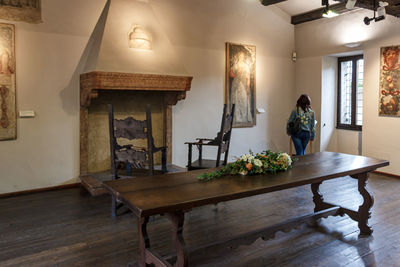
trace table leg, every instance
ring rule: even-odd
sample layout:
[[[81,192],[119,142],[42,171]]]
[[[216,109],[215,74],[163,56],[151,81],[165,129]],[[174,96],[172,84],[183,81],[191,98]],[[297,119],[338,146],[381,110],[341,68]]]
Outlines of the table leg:
[[[177,258],[177,259],[174,266],[180,267],[184,267],[188,266],[188,254],[187,250],[183,236],[184,216],[184,212],[177,212],[173,213],[169,213],[168,215],[171,221],[173,230],[173,240],[176,248]]]
[[[140,253],[139,266],[142,267],[146,267],[146,251],[150,246],[150,241],[147,232],[147,223],[149,222],[149,218],[147,217],[140,217],[138,220],[138,225],[139,245]]]
[[[317,212],[325,209],[327,207],[324,207],[324,202],[323,195],[320,193],[319,188],[322,183],[323,182],[318,182],[320,183],[315,183],[311,184],[311,188],[313,195],[313,201],[315,205],[314,212]]]
[[[358,222],[358,226],[360,230],[360,233],[365,235],[369,235],[373,232],[372,227],[368,226],[368,221],[371,216],[371,209],[374,203],[374,199],[372,194],[368,191],[367,187],[368,173],[363,173],[353,177],[358,179],[358,189],[363,198],[363,203],[359,207],[358,212],[359,218]]]

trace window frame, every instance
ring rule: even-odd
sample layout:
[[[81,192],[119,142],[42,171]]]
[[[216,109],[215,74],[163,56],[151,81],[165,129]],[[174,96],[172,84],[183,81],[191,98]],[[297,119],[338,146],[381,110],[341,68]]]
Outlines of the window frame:
[[[356,125],[356,121],[357,95],[356,96],[357,90],[357,60],[363,59],[363,55],[357,55],[353,56],[339,57],[338,60],[338,68],[337,91],[337,121],[336,128],[339,129],[351,130],[358,131],[362,131],[362,125]],[[351,106],[351,124],[343,124],[340,122],[341,114],[341,62],[352,61],[352,86],[351,93],[352,91]]]

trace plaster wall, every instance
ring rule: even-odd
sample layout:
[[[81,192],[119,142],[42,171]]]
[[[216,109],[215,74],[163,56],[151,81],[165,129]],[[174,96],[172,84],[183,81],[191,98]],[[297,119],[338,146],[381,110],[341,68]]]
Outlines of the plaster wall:
[[[363,134],[358,131],[352,131],[340,129],[336,129],[337,147],[337,152],[352,154],[357,155],[359,154],[359,146],[361,145],[359,141],[360,141],[359,137]],[[377,157],[379,156],[374,156]]]
[[[99,0],[92,0],[82,1],[42,0],[43,23],[35,25],[22,22],[0,21],[4,23],[11,23],[16,25],[16,59],[17,93],[17,110],[33,110],[37,113],[34,119],[17,119],[17,140],[0,142],[0,193],[4,193],[52,186],[74,182],[79,172],[79,92],[77,82],[74,78],[74,74],[92,30],[104,6],[105,1]]]
[[[315,113],[315,118],[318,122],[316,126],[316,135],[314,141],[313,148],[314,152],[320,151],[321,141],[320,142],[321,124],[321,107],[322,89],[321,91],[322,77],[321,75],[322,71],[322,57],[317,56],[317,57],[298,58],[296,62],[296,70],[295,74],[296,88],[296,99],[302,94],[307,94],[311,99],[311,106]],[[294,102],[293,107],[294,107],[296,102]]]
[[[238,128],[233,130],[231,156],[247,153],[249,149],[257,152],[265,149],[288,150],[289,143],[285,133],[285,123],[295,100],[294,77],[295,66],[290,57],[294,47],[294,29],[289,16],[276,7],[263,7],[258,1],[228,0],[205,1],[201,0],[150,0],[146,1],[111,0],[109,15],[102,34],[96,29],[96,36],[104,35],[101,44],[93,44],[90,37],[105,5],[106,0],[42,0],[44,23],[36,25],[16,22],[17,76],[17,110],[34,110],[38,115],[33,119],[18,119],[18,140],[0,142],[0,194],[77,182],[79,173],[79,74],[94,69],[100,70],[189,75],[194,77],[192,88],[185,101],[180,101],[173,109],[173,163],[186,166],[187,149],[183,142],[199,137],[213,137],[218,130],[224,101],[225,45],[226,41],[257,45],[257,68],[256,105],[265,109],[267,113],[257,115],[257,126],[250,128]],[[153,52],[128,50],[127,34],[133,23],[141,24],[151,30],[154,39]],[[214,158],[216,154],[204,154]]]
[[[167,1],[157,0],[146,1],[112,0],[95,69],[122,72],[150,73],[194,76],[191,91],[187,92],[186,99],[173,106],[173,135],[172,147],[173,163],[182,166],[187,165],[187,146],[183,143],[199,137],[214,138],[219,129],[224,100],[225,66],[225,42],[241,43],[255,45],[257,50],[256,66],[256,106],[264,108],[266,113],[257,115],[257,126],[250,128],[237,128],[233,129],[230,157],[246,153],[251,149],[256,152],[268,149],[287,151],[289,144],[285,134],[285,124],[294,100],[294,64],[291,60],[291,53],[294,48],[294,27],[290,23],[290,17],[275,6],[265,7],[256,1],[230,0],[203,1],[199,0],[171,0]],[[127,43],[127,33],[133,24],[140,24],[153,35],[153,51],[141,51],[129,49]],[[208,149],[203,152],[204,158],[216,158],[216,150]],[[197,154],[195,150],[193,157],[196,158]]]
[[[337,58],[328,56],[324,56],[326,57],[322,57],[322,74],[321,93],[321,108],[320,135],[321,145],[320,147],[321,151],[338,151],[337,145],[338,139],[336,128],[336,97],[337,87],[336,83],[337,75]]]
[[[314,74],[303,70],[305,68],[315,68],[323,62],[318,62],[323,56],[353,51],[343,45],[347,43],[361,42],[361,46],[352,50],[363,50],[365,63],[364,72],[364,95],[362,145],[362,154],[368,156],[390,160],[390,166],[379,170],[397,175],[400,175],[400,158],[396,157],[400,146],[396,139],[396,133],[400,130],[400,126],[396,122],[399,118],[378,117],[379,77],[379,55],[380,47],[400,44],[400,20],[389,15],[384,21],[373,22],[368,26],[364,25],[363,18],[372,15],[370,11],[364,10],[358,10],[330,19],[324,19],[295,26],[295,38],[297,54],[302,65],[296,65],[296,78],[302,73],[307,76],[295,80],[298,86],[308,79],[315,79]],[[349,131],[339,131],[338,135],[337,146],[339,152],[358,153],[358,133]],[[316,83],[309,89],[315,94],[321,91],[320,86]]]

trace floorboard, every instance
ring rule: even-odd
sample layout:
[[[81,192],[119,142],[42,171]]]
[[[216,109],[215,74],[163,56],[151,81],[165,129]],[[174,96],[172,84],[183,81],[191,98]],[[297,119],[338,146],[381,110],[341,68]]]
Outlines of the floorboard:
[[[0,266],[125,266],[138,260],[138,251],[136,221],[132,214],[127,213],[112,220],[110,213],[110,196],[91,197],[84,189],[72,188],[0,199]],[[250,246],[243,246],[231,251],[214,250],[206,254],[200,253],[190,255],[190,266],[351,266],[400,266],[400,180],[387,176],[372,174],[369,180],[369,188],[375,197],[375,201],[370,222],[374,230],[373,236],[361,238],[356,223],[348,217],[330,217],[322,220],[316,229],[305,225],[288,233],[278,233],[274,239],[266,241],[258,240]],[[198,247],[208,243],[278,223],[289,217],[302,215],[313,211],[312,195],[309,186],[305,186],[273,193],[194,209],[186,214],[184,235],[188,246]],[[363,202],[357,191],[357,181],[348,177],[324,182],[320,187],[326,201],[341,204],[349,208],[356,209]],[[149,225],[148,229],[153,249],[163,255],[167,255],[173,252],[168,219],[158,216]]]

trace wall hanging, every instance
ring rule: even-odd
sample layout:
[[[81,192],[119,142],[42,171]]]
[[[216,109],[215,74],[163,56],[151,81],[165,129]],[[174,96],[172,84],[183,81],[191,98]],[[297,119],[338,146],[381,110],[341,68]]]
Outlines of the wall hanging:
[[[16,99],[15,94],[16,90],[15,61],[15,30],[14,25],[8,24],[0,24],[0,140],[5,140],[16,139]]]
[[[384,116],[400,116],[399,108],[400,100],[400,64],[399,62],[400,46],[391,46],[389,47],[382,47],[380,55],[380,84],[379,89],[380,93],[379,102],[379,115]]]
[[[0,19],[3,19],[13,21],[22,21],[30,23],[42,23],[41,14],[41,0],[0,0]]]
[[[256,47],[252,45],[237,44],[231,43],[226,43],[226,72],[225,95],[225,101],[231,109],[232,104],[236,104],[235,110],[235,114],[233,123],[233,127],[251,127],[256,125],[255,107],[256,97]]]

